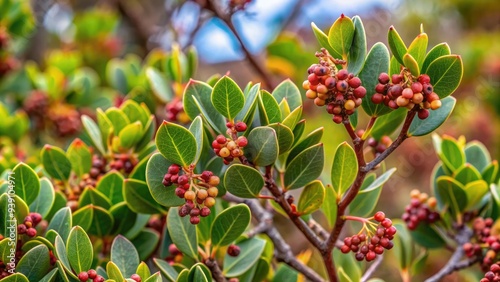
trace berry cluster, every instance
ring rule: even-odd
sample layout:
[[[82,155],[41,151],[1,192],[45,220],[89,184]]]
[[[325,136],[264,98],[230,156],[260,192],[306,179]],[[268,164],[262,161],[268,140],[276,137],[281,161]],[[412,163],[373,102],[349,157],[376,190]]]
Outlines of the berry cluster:
[[[435,209],[437,204],[437,200],[433,197],[429,197],[427,193],[422,193],[417,190],[410,191],[411,201],[409,205],[405,208],[405,212],[402,216],[402,218],[406,223],[407,227],[411,230],[415,230],[418,226],[420,222],[425,222],[426,224],[430,224],[434,223],[440,219],[440,215]]]
[[[472,227],[474,234],[475,242],[469,242],[464,244],[463,246],[466,256],[471,257],[478,256],[483,258],[481,262],[481,266],[484,272],[488,271],[495,262],[499,260],[500,248],[500,236],[492,234],[493,223],[494,223],[493,219],[489,218],[484,219],[479,217],[474,220]],[[483,255],[483,248],[486,251]]]
[[[95,153],[92,157],[92,166],[89,172],[89,175],[91,179],[97,180],[103,175],[107,172],[106,167],[106,160],[100,156],[96,154]]]
[[[61,137],[65,137],[69,136],[74,135],[80,131],[82,126],[80,118],[80,113],[75,109],[71,106],[63,104],[52,106],[48,114],[49,119],[52,123],[55,129],[56,134]]]
[[[340,249],[342,253],[348,253],[351,251],[355,253],[356,260],[360,261],[365,260],[368,262],[373,261],[377,255],[381,255],[384,251],[384,249],[390,250],[394,245],[392,241],[397,230],[392,224],[392,221],[388,218],[386,218],[384,212],[379,211],[372,217],[378,224],[373,223],[367,220],[366,222],[373,226],[374,230],[373,232],[365,228],[368,234],[363,233],[344,238],[344,244]]]
[[[114,156],[114,160],[110,161],[110,169],[114,169],[118,171],[122,171],[127,174],[131,173],[135,167],[137,163],[137,160],[131,156],[127,154],[119,154]]]
[[[372,97],[372,102],[376,104],[384,103],[387,106],[393,109],[396,109],[400,107],[406,107],[409,109],[413,109],[415,105],[419,105],[418,116],[421,119],[426,119],[429,115],[429,109],[435,110],[441,107],[441,101],[438,95],[433,91],[433,87],[430,82],[430,76],[423,74],[416,78],[409,73],[405,68],[401,73],[392,75],[391,79],[387,73],[381,73],[378,79],[379,83],[375,89],[376,93]]]
[[[186,123],[189,121],[189,118],[185,112],[183,107],[183,103],[181,99],[175,98],[175,99],[165,105],[166,116],[166,120],[171,122],[175,122]]]
[[[367,145],[371,147],[373,152],[375,156],[376,157],[385,151],[392,143],[392,141],[390,137],[388,136],[384,136],[382,137],[381,137],[379,141],[378,141],[373,138],[369,138],[367,141]]]
[[[190,215],[190,222],[197,225],[200,221],[200,217],[206,217],[211,213],[210,209],[215,203],[215,198],[218,193],[217,185],[219,185],[220,181],[219,177],[215,175],[210,171],[204,171],[200,174],[193,174],[192,172],[181,170],[180,166],[176,164],[172,164],[169,168],[163,179],[163,185],[167,187],[174,185],[178,185],[175,189],[175,193],[178,197],[186,200],[186,203],[179,208],[179,215],[182,217]],[[185,172],[182,175],[181,172]]]
[[[24,101],[23,107],[27,114],[31,117],[35,118],[41,118],[45,116],[43,115],[46,115],[49,103],[48,97],[43,91],[37,90],[33,90],[30,94]]]
[[[499,282],[500,280],[500,262],[498,262],[496,263],[491,265],[488,272],[485,273],[484,278],[481,279],[480,282]]]
[[[239,255],[241,250],[240,251],[240,247],[236,245],[232,244],[229,246],[228,246],[227,250],[227,254],[230,256],[235,257]]]
[[[78,277],[81,282],[87,282],[90,278],[92,281],[93,282],[104,282],[105,280],[106,279],[102,276],[97,274],[97,272],[93,269],[88,270],[90,271],[83,271],[78,274]]]
[[[243,148],[247,146],[248,142],[247,138],[245,136],[241,136],[237,137],[236,132],[243,132],[247,129],[247,125],[243,122],[240,121],[235,124],[229,122],[225,125],[228,127],[228,131],[232,137],[232,138],[225,137],[224,135],[218,135],[212,143],[212,147],[216,155],[224,159],[223,162],[227,165],[233,161],[235,157],[236,159],[244,155]]]
[[[169,250],[170,256],[166,258],[166,261],[170,263],[170,264],[179,263],[182,261],[183,257],[183,255],[181,251],[177,248],[175,244],[170,244],[169,246]]]
[[[328,113],[333,115],[333,122],[340,123],[348,116],[353,114],[356,108],[360,106],[362,102],[362,98],[366,95],[366,89],[361,84],[361,80],[353,74],[344,69],[337,70],[335,64],[345,64],[345,62],[335,59],[330,55],[326,49],[322,48],[321,52],[317,52],[316,55],[321,61],[317,64],[313,64],[308,70],[308,79],[303,82],[303,87],[306,91],[306,97],[310,99],[314,99],[314,103],[318,106],[322,106],[326,105],[326,109]]]
[[[31,213],[27,216],[26,216],[23,223],[17,226],[18,234],[25,234],[30,237],[34,237],[37,235],[37,231],[35,228],[42,220],[42,216],[38,213]]]

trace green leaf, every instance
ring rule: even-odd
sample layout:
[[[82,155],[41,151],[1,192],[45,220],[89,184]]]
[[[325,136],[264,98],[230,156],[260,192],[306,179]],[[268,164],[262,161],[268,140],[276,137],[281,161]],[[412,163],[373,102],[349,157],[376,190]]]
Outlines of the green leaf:
[[[111,107],[113,108],[108,108],[105,113],[107,117],[113,126],[114,132],[112,133],[116,136],[118,136],[121,130],[122,131],[129,123],[130,125],[130,121],[128,118],[122,111],[115,107]]]
[[[137,214],[130,209],[124,201],[120,203],[116,204],[109,209],[109,212],[114,219],[113,230],[112,234],[124,234],[132,228],[137,218]]]
[[[93,205],[102,207],[105,209],[109,209],[111,206],[111,202],[106,197],[104,194],[98,191],[94,188],[90,186],[89,186],[84,189],[84,190],[79,199],[78,206],[81,207],[92,204]]]
[[[159,153],[155,153],[149,160],[146,169],[146,179],[150,193],[154,200],[160,204],[167,207],[178,206],[184,203],[186,201],[180,198],[175,195],[175,187],[165,187],[162,182],[163,178],[169,167],[172,163],[166,159],[163,155]]]
[[[200,158],[200,157],[202,153],[204,137],[203,125],[202,120],[200,116],[199,116],[194,119],[189,128],[189,130],[193,135],[195,137],[196,143],[196,154],[193,163],[196,164]]]
[[[145,72],[147,80],[148,80],[150,87],[155,95],[162,103],[166,103],[172,100],[174,96],[172,90],[168,84],[166,78],[156,69],[152,67],[148,67]]]
[[[13,274],[8,276],[0,280],[3,282],[30,282],[26,276],[24,274],[20,273],[15,273]]]
[[[479,141],[471,141],[466,145],[465,150],[466,161],[471,164],[479,171],[483,171],[491,162],[491,157],[489,153],[487,148]]]
[[[226,127],[225,118],[219,114],[212,104],[211,99],[212,87],[204,82],[194,80],[190,80],[186,86],[183,97],[183,101],[184,109],[188,116],[193,120],[201,113],[210,126],[220,133],[225,131]]]
[[[320,46],[328,50],[331,55],[334,56],[334,54],[337,58],[341,58],[341,54],[337,54],[336,52],[330,45],[328,36],[320,29],[318,28],[314,22],[311,22],[311,27],[316,38]]]
[[[283,121],[283,125],[284,125],[288,127],[292,130],[294,130],[298,124],[300,120],[302,113],[303,106],[299,106],[288,115]],[[298,141],[298,137],[294,135],[295,136],[297,141]]]
[[[414,249],[412,241],[412,236],[407,228],[405,223],[398,219],[398,220],[393,221],[393,226],[395,226],[397,230],[397,234],[394,239],[394,247],[392,251],[395,255],[396,259],[399,263],[400,270],[408,269],[412,261],[413,257],[413,249]]]
[[[362,273],[361,268],[361,264],[355,260],[354,256],[350,255],[346,256],[345,254],[341,253],[339,249],[338,248],[334,248],[333,253],[333,258],[335,262],[339,262],[336,266],[337,270],[341,270],[340,269],[346,273],[346,277],[350,279],[354,282],[357,281],[361,281],[361,277]]]
[[[129,277],[133,274],[135,274],[135,271],[139,265],[139,256],[134,246],[131,242],[121,235],[118,235],[113,241],[111,248],[111,261],[113,261],[123,274],[125,277]]]
[[[411,273],[421,273],[426,269],[426,265],[429,253],[426,251],[424,251],[414,260],[411,266]]]
[[[396,168],[392,168],[383,174],[375,180],[371,182],[364,183],[358,194],[349,206],[350,208],[349,213],[356,216],[363,217],[367,217],[373,214],[379,199],[382,189],[383,185],[388,181],[391,176],[396,170]]]
[[[305,186],[301,194],[298,202],[297,211],[300,215],[306,215],[311,213],[319,209],[322,205],[325,199],[325,189],[321,181],[316,180]]]
[[[71,164],[64,151],[57,147],[48,145],[45,145],[41,152],[41,160],[44,167],[48,174],[55,179],[60,180],[66,180],[69,178],[71,171]]]
[[[54,281],[57,276],[58,272],[58,269],[56,268],[54,268],[43,277],[39,282],[50,282]]]
[[[226,172],[224,178],[224,185],[228,191],[236,196],[244,198],[254,198],[258,197],[260,191],[264,186],[264,180],[260,172],[253,168],[245,165],[239,164],[234,164],[229,167]]]
[[[98,180],[96,187],[96,190],[100,192],[107,197],[110,201],[112,205],[122,202],[124,200],[123,193],[123,184],[124,178],[119,172],[115,171],[110,171]]]
[[[213,246],[216,247],[225,246],[230,244],[234,241],[243,233],[250,223],[251,217],[250,210],[247,205],[243,204],[239,204],[225,209],[224,211],[217,215],[212,225],[211,232],[211,237]]]
[[[265,125],[273,123],[281,122],[281,113],[278,102],[276,100],[270,93],[262,89],[258,98],[259,100],[259,111],[261,124]]]
[[[212,280],[212,276],[210,271],[205,265],[201,263],[197,263],[191,267],[188,278],[188,281],[197,282],[211,282]]]
[[[442,100],[442,105],[439,109],[435,110],[431,110],[428,118],[422,120],[417,117],[414,118],[410,126],[408,133],[409,136],[421,136],[426,135],[432,132],[436,129],[443,124],[450,115],[454,108],[457,100],[453,97],[447,97]]]
[[[279,104],[279,106],[281,114],[281,120],[284,120],[291,112],[289,105],[286,99],[283,99]]]
[[[403,58],[404,64],[407,69],[409,69],[412,75],[417,77],[420,75],[420,71],[418,63],[416,60],[411,54],[408,53],[403,56]]]
[[[182,253],[196,260],[197,260],[198,256],[198,243],[195,225],[190,223],[189,217],[180,217],[178,212],[178,208],[176,207],[170,209],[168,213],[167,220],[167,225],[168,231],[173,242]]]
[[[171,162],[184,166],[192,164],[196,156],[196,149],[197,147],[195,138],[190,131],[179,125],[165,121],[164,122],[157,131],[156,140],[157,148],[164,157]]]
[[[177,271],[175,270],[173,266],[170,265],[167,261],[156,258],[153,258],[154,263],[158,268],[164,277],[169,281],[176,281],[179,275]]]
[[[141,280],[144,280],[150,276],[151,276],[151,274],[150,270],[148,266],[145,262],[141,262],[137,268],[136,273],[137,274],[141,277]]]
[[[139,255],[140,260],[146,261],[150,258],[155,251],[157,247],[160,240],[160,234],[155,230],[151,228],[144,228],[136,237],[131,240],[137,250]]]
[[[108,262],[106,265],[106,271],[108,275],[109,279],[111,279],[114,281],[125,281],[125,279],[123,276],[123,275],[117,265],[112,261],[108,261]]]
[[[291,160],[306,149],[310,147],[319,143],[320,142],[323,135],[324,129],[323,127],[320,127],[310,133],[302,140],[295,145],[290,152],[287,158],[287,163],[290,163]],[[301,136],[295,136],[294,140],[296,140]]]
[[[331,185],[327,185],[325,189],[325,199],[322,206],[322,210],[325,215],[330,227],[334,226],[336,221],[337,213],[338,206],[337,205],[338,198],[335,191]]]
[[[276,160],[278,156],[278,142],[277,138],[276,133],[272,128],[265,126],[253,128],[248,137],[248,145],[244,149],[245,156],[253,163],[258,166],[265,166],[273,164]]]
[[[113,124],[101,108],[96,109],[97,122],[98,130],[100,131],[99,134],[101,138],[101,145],[102,143],[103,148],[107,148],[108,142],[109,137],[113,134],[114,130]],[[94,139],[91,135],[90,137],[94,143],[95,145]],[[93,122],[93,119],[89,121]],[[90,134],[90,131],[86,133]]]
[[[379,140],[385,135],[389,136],[402,124],[405,119],[407,112],[408,112],[406,108],[402,107],[395,110],[386,115],[377,118],[372,128],[371,133],[374,139]]]
[[[73,221],[75,225],[79,225],[91,235],[95,235],[101,237],[107,235],[112,231],[110,227],[112,227],[114,223],[114,220],[111,215],[107,210],[100,207],[91,205],[86,206],[76,211],[73,215]]]
[[[55,247],[55,254],[57,258],[61,263],[64,268],[67,272],[72,272],[71,267],[68,258],[68,253],[67,253],[65,244],[62,238],[58,235],[55,238],[54,249]]]
[[[304,186],[311,182],[320,176],[324,166],[324,152],[323,143],[318,144],[310,147],[305,150],[294,158],[290,162],[287,166],[284,176],[284,182],[285,190],[296,189]]]
[[[11,174],[13,179],[15,183],[14,187],[15,195],[19,196],[23,200],[29,205],[36,199],[40,191],[40,182],[38,176],[34,170],[30,167],[24,163],[18,163],[13,169]]]
[[[334,23],[330,29],[328,35],[328,41],[330,45],[335,52],[335,54],[331,54],[335,58],[342,59],[346,60],[350,49],[353,42],[355,27],[353,22],[350,18],[345,16],[342,14]]]
[[[408,54],[409,54],[414,58],[418,65],[419,69],[421,69],[423,65],[426,56],[428,41],[428,37],[426,33],[421,33],[415,38],[408,48]]]
[[[388,36],[388,41],[391,52],[396,59],[401,65],[405,65],[404,61],[403,60],[404,55],[407,53],[407,48],[405,44],[396,30],[392,25],[389,29]]]
[[[439,232],[436,231],[433,226],[426,224],[419,224],[416,229],[410,232],[412,238],[420,245],[426,248],[431,249],[437,249],[446,246],[446,241],[442,237]]]
[[[461,57],[457,55],[445,55],[447,56],[442,56],[432,62],[429,66],[427,72],[431,80],[431,84],[433,85],[434,92],[442,99],[448,96],[454,92],[458,87],[461,81],[463,74],[463,63]]]
[[[359,75],[359,77],[367,91],[366,97],[363,99],[362,106],[365,112],[371,116],[380,116],[391,111],[390,108],[382,104],[375,104],[371,101],[371,97],[375,94],[375,88],[378,83],[378,77],[380,73],[389,71],[389,64],[390,60],[389,53],[386,46],[379,42],[373,46],[368,54],[364,65]]]
[[[104,147],[103,142],[103,138],[99,129],[99,128],[95,122],[89,117],[83,114],[81,118],[82,124],[86,132],[92,141],[92,142],[95,147],[100,153],[104,155],[106,153]]]
[[[476,210],[482,207],[478,206],[479,205],[480,205],[483,198],[488,192],[489,190],[488,184],[483,180],[478,180],[476,181],[472,181],[466,184],[465,185],[464,189],[467,196],[467,209],[472,210]]]
[[[223,272],[224,276],[229,277],[235,277],[243,274],[244,273],[257,263],[264,249],[266,241],[255,237],[253,238],[242,241],[237,244],[241,251],[239,255],[235,257],[231,256],[226,253],[224,257],[224,267]]]
[[[123,192],[124,198],[127,204],[131,210],[138,213],[149,214],[161,213],[163,209],[154,199],[149,191],[148,186],[146,182],[133,179],[125,179],[123,185]]]
[[[424,61],[421,70],[422,68],[422,73],[427,73],[427,70],[430,64],[436,59],[442,56],[448,55],[452,54],[449,45],[446,43],[440,43],[432,48],[427,54]]]
[[[140,121],[136,121],[136,122],[130,124],[124,127],[119,133],[120,146],[124,149],[130,149],[140,141],[143,135],[143,126]]]
[[[258,102],[257,98],[260,92],[260,83],[258,83],[250,88],[248,91],[244,91],[245,104],[244,105],[243,109],[239,112],[235,118],[236,121],[242,121],[248,124],[251,124],[253,120],[252,120],[254,116],[256,107]]]
[[[279,282],[283,281],[292,282],[297,282],[298,280],[298,275],[299,273],[297,271],[286,264],[284,263],[280,263],[274,275],[272,282]]]
[[[265,281],[265,279],[269,273],[271,267],[269,262],[265,259],[263,257],[259,257],[261,258],[258,258],[257,262],[252,265],[253,266],[238,278],[242,282],[252,282]]]
[[[16,266],[16,272],[24,274],[29,281],[40,281],[50,269],[50,259],[49,252],[48,248],[44,245],[38,245],[27,252],[23,256],[19,261]]]
[[[227,76],[223,76],[215,85],[212,92],[211,99],[213,105],[218,112],[230,120],[233,120],[236,115],[243,109],[245,102],[244,94],[236,83],[232,79]]]
[[[439,197],[448,208],[451,213],[456,214],[462,211],[466,208],[467,204],[467,196],[463,185],[454,179],[450,177],[446,176],[440,176],[437,180],[437,187],[436,191]]]
[[[441,140],[441,149],[439,155],[440,158],[448,169],[449,169],[453,172],[465,164],[465,153],[457,142],[451,138],[446,137]]]
[[[80,177],[89,172],[91,168],[92,164],[92,155],[87,145],[80,139],[76,138],[71,144],[68,149],[66,154],[69,160],[71,168],[76,174],[76,175]]]
[[[66,249],[68,255],[68,259],[72,269],[77,273],[84,271],[88,271],[92,265],[93,255],[93,251],[92,244],[88,236],[80,226],[76,226],[71,229],[68,239]]]
[[[189,282],[189,270],[187,269],[185,269],[181,271],[178,276],[176,282]]]
[[[391,75],[397,74],[399,75],[401,71],[402,67],[402,66],[397,60],[394,56],[391,56],[389,68],[389,74],[391,78],[393,76]]]
[[[301,106],[302,106],[302,100],[300,92],[298,88],[289,78],[283,81],[273,90],[272,95],[279,104],[282,100],[286,100],[289,106],[291,111],[292,111]]]
[[[354,151],[351,147],[347,142],[343,142],[338,146],[335,154],[331,171],[331,177],[332,185],[335,190],[337,195],[341,196],[346,192],[355,179],[357,174],[358,169],[358,165],[356,155]]]
[[[363,67],[367,53],[367,47],[366,36],[364,26],[359,16],[355,16],[352,18],[355,29],[354,33],[352,45],[349,52],[349,57],[347,61],[348,63],[347,68],[350,73],[356,75],[360,72]]]
[[[470,182],[476,181],[482,179],[480,172],[470,164],[466,163],[463,165],[454,172],[454,178],[459,182],[465,185]]]
[[[121,111],[127,116],[132,123],[139,121],[144,127],[146,126],[150,118],[150,114],[151,114],[148,108],[146,107],[142,107],[136,102],[132,100],[126,100],[120,107]]]
[[[201,244],[205,244],[209,241],[211,240],[210,235],[211,226],[213,225],[213,222],[216,216],[216,207],[212,207],[209,216],[203,218],[196,227],[198,236],[198,239]]]
[[[273,129],[274,129],[277,138],[279,151],[279,155],[280,155],[286,152],[292,147],[294,139],[293,132],[286,126],[280,123],[275,123],[273,124],[269,124],[268,126]]]
[[[45,219],[51,209],[53,205],[55,200],[55,196],[54,189],[51,182],[46,178],[42,178],[40,181],[40,192],[35,200],[30,204],[29,208],[31,212],[36,212],[43,216],[41,217]]]
[[[67,241],[72,225],[72,218],[71,211],[69,207],[64,207],[56,212],[54,215],[47,228],[47,230],[53,230],[57,232],[61,237],[64,241]]]
[[[496,183],[499,167],[498,163],[495,159],[494,161],[492,161],[490,165],[489,165],[483,170],[482,175],[482,179],[483,179],[489,184]]]

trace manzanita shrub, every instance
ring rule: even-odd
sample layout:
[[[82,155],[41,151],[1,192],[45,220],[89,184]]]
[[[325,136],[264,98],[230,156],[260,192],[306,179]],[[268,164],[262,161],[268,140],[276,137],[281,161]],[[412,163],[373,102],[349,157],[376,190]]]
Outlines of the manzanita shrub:
[[[364,26],[360,18],[341,15],[326,34],[312,23],[312,29],[320,45],[314,64],[303,70],[305,97],[291,80],[285,80],[272,90],[261,89],[260,83],[248,83],[242,90],[229,75],[212,77],[207,82],[191,79],[197,66],[194,48],[182,53],[177,45],[170,54],[154,50],[143,61],[134,55],[112,60],[94,70],[83,66],[82,61],[97,60],[71,52],[51,53],[47,69],[41,71],[34,63],[26,64],[17,79],[28,83],[27,98],[17,97],[26,112],[0,104],[0,135],[5,139],[0,160],[0,281],[304,281],[382,281],[371,277],[387,252],[395,252],[404,282],[421,271],[430,249],[442,248],[454,251],[449,262],[427,281],[436,281],[453,272],[478,263],[483,271],[477,281],[498,281],[500,274],[500,239],[497,220],[500,212],[499,167],[482,144],[446,136],[432,137],[439,160],[430,183],[434,196],[415,190],[401,220],[391,219],[381,210],[375,210],[383,187],[397,168],[380,169],[380,164],[407,139],[431,134],[450,116],[456,101],[451,95],[459,86],[463,72],[462,60],[444,42],[429,49],[427,35],[423,30],[407,47],[393,26],[388,30],[388,47],[379,41],[368,50]],[[345,130],[349,139],[339,145],[333,156],[325,156],[322,140],[324,129],[320,127],[305,134],[304,104],[313,104],[325,111],[340,130]],[[272,222],[278,213],[288,219],[305,237],[324,263],[321,267],[308,264],[311,252],[295,256],[287,239]],[[31,120],[31,135],[37,135],[47,127],[68,142],[48,142],[28,165],[18,152],[20,139],[28,133]],[[18,9],[9,17],[11,25],[0,30],[0,41],[14,31],[16,17],[30,17],[19,1],[5,1]],[[85,42],[85,22],[91,18],[81,17],[78,38]],[[165,109],[167,120],[157,123],[158,104]],[[111,33],[113,22],[100,15],[106,33]],[[2,60],[10,54],[2,40]],[[332,164],[331,172],[324,173],[325,161]],[[100,85],[98,76],[106,77],[107,86]],[[291,192],[296,190],[301,192],[296,200]],[[106,95],[98,96],[93,93],[102,90]],[[388,137],[397,131],[395,140]]]

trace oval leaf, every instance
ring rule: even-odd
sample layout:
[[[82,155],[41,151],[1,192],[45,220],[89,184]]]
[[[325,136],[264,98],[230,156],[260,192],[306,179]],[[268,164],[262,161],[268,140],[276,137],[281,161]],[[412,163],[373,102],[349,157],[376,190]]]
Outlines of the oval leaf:
[[[11,177],[15,182],[14,188],[15,194],[23,200],[29,205],[36,199],[40,191],[40,182],[37,174],[32,168],[27,165],[23,163],[17,164],[12,171]]]
[[[265,166],[273,164],[276,160],[278,156],[278,142],[277,138],[276,133],[272,128],[265,126],[261,127],[257,127],[252,130],[248,136],[248,145],[244,149],[245,156],[253,163],[258,166]]]
[[[79,273],[83,271],[88,271],[92,265],[93,255],[93,251],[92,244],[88,236],[83,229],[79,225],[72,228],[69,234],[66,249],[68,256],[68,260],[71,266],[75,273]]]
[[[167,220],[167,225],[168,231],[173,242],[180,251],[184,254],[196,260],[198,256],[198,243],[195,225],[190,223],[189,217],[180,217],[178,212],[178,208],[176,207],[170,209],[168,213]]]
[[[264,250],[266,242],[265,240],[254,237],[240,242],[236,245],[241,248],[241,253],[236,257],[228,255],[227,252],[224,258],[224,268],[223,272],[224,276],[231,277],[235,277],[243,274],[258,262],[259,258]]]
[[[212,244],[215,246],[225,246],[230,244],[234,241],[243,233],[250,223],[251,216],[250,209],[244,204],[240,204],[233,206],[226,209],[222,212],[218,214],[213,223],[211,230],[211,234]]]
[[[337,195],[341,197],[347,190],[355,179],[358,169],[358,165],[356,155],[354,151],[348,143],[344,142],[338,146],[334,158],[331,173],[331,177],[332,185],[335,190]]]
[[[176,164],[187,166],[193,163],[196,156],[196,149],[197,147],[195,138],[190,131],[179,125],[165,121],[164,122],[157,131],[156,140],[156,145],[161,154],[168,160]]]
[[[389,29],[388,36],[388,41],[391,52],[396,59],[401,65],[405,65],[403,60],[403,56],[407,53],[407,48],[405,44],[401,38],[399,34],[393,26],[392,25]]]
[[[215,85],[212,92],[211,99],[213,105],[218,112],[230,120],[233,120],[236,115],[241,111],[244,106],[245,102],[244,95],[239,87],[232,79],[227,76],[223,76]]]
[[[297,212],[302,215],[310,214],[315,211],[321,207],[325,198],[325,189],[321,181],[316,180],[305,186],[305,187],[300,196],[297,207]]]
[[[330,29],[328,35],[328,41],[330,45],[335,52],[335,54],[330,54],[338,59],[346,59],[352,44],[354,36],[355,27],[353,21],[348,17],[342,14],[334,23]]]
[[[304,186],[311,182],[320,176],[324,166],[324,151],[323,144],[319,142],[319,144],[312,146],[305,150],[301,153],[296,156],[287,166],[284,177],[284,181],[285,189],[287,190],[299,188]]]
[[[135,274],[135,271],[139,265],[139,256],[133,244],[127,239],[121,235],[118,235],[113,241],[111,248],[111,261],[113,261],[120,270],[125,277],[129,277],[133,274]]]
[[[236,196],[244,198],[254,198],[258,197],[259,193],[264,186],[264,180],[260,172],[253,168],[245,165],[238,164],[234,164],[229,167],[226,172],[224,178],[224,185],[228,191]]]
[[[427,72],[431,80],[435,93],[442,99],[448,96],[454,92],[458,87],[461,81],[463,74],[463,63],[461,57],[457,55],[445,55],[447,56],[442,56],[432,62],[429,66]]]
[[[408,133],[409,136],[422,136],[428,134],[432,132],[436,129],[443,124],[450,115],[454,108],[457,100],[453,97],[447,97],[442,100],[442,105],[439,109],[430,111],[429,115],[426,119],[422,120],[417,117],[414,118],[410,126]]]
[[[378,83],[378,77],[380,73],[389,71],[390,56],[386,46],[379,42],[374,45],[368,54],[363,68],[359,74],[359,77],[367,91],[366,97],[363,99],[362,106],[367,114],[373,116],[380,116],[391,111],[390,108],[382,104],[375,104],[371,101],[371,97],[375,94],[375,88]]]

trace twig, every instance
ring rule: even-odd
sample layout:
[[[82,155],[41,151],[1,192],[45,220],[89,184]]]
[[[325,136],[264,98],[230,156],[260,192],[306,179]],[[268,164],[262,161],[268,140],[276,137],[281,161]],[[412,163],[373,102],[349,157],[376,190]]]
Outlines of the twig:
[[[363,282],[368,281],[381,264],[383,260],[383,256],[377,256],[377,257],[372,263],[370,266],[365,272],[361,278],[361,282]]]
[[[221,19],[229,28],[239,43],[248,60],[250,64],[254,69],[260,75],[262,80],[268,88],[275,89],[276,85],[271,79],[271,77],[268,73],[263,66],[263,63],[257,61],[257,58],[253,55],[250,52],[246,47],[236,29],[232,21],[232,14],[229,10],[224,12],[224,8],[219,5],[221,4],[214,0],[208,0],[207,4],[206,9],[213,12],[215,16]]]
[[[455,239],[458,244],[453,254],[444,267],[438,272],[434,275],[424,281],[427,282],[437,282],[446,276],[454,272],[468,267],[479,261],[479,256],[472,259],[461,260],[465,253],[462,247],[463,244],[470,241],[473,234],[472,230],[466,226],[463,226],[455,237]]]
[[[215,259],[211,259],[209,258],[204,262],[205,264],[210,270],[215,281],[220,282],[226,282],[227,280],[222,273],[222,272],[216,260]]]
[[[322,240],[327,240],[329,235],[329,232],[328,232],[317,222],[313,219],[311,217],[308,222],[309,227],[318,235],[320,236]]]
[[[276,259],[287,264],[305,276],[308,280],[316,282],[323,282],[324,280],[313,270],[299,261],[294,255],[289,245],[285,241],[272,223],[272,214],[265,210],[261,205],[257,199],[243,199],[227,193],[223,197],[225,200],[238,203],[245,203],[250,208],[253,217],[259,220],[264,219],[266,220],[270,218],[271,220],[266,229],[261,230],[261,232],[267,235],[272,240],[276,250]]]

